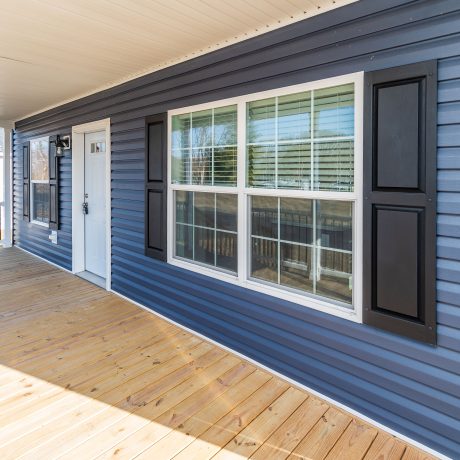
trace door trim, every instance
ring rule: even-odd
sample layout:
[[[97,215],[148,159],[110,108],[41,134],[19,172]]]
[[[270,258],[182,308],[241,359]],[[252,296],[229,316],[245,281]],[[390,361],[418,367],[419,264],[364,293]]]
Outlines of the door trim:
[[[84,164],[85,134],[101,131],[105,131],[106,149],[106,163],[105,167],[106,181],[105,200],[106,198],[106,290],[111,290],[111,144],[110,117],[102,120],[74,126],[72,128],[72,273],[76,274],[85,270],[85,261],[84,257],[85,251],[84,217],[81,208],[84,191]]]

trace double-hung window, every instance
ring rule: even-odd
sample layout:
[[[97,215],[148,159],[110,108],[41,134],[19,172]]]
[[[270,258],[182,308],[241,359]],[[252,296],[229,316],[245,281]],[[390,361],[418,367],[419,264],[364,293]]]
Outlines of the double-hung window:
[[[169,186],[168,221],[169,229],[168,262],[298,303],[360,321],[361,317],[360,283],[361,275],[362,73],[279,89],[169,112]]]
[[[42,137],[30,141],[30,184],[31,222],[48,227],[49,221],[50,200],[49,193],[49,137]]]

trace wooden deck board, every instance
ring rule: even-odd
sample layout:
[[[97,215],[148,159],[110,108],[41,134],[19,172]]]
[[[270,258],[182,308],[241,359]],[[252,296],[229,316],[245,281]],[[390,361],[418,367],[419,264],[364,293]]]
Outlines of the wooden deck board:
[[[0,257],[0,454],[2,459],[74,458],[83,459],[170,459],[185,460],[213,458],[296,459],[429,459],[433,457],[353,416],[222,349],[120,298],[17,249],[1,249]]]

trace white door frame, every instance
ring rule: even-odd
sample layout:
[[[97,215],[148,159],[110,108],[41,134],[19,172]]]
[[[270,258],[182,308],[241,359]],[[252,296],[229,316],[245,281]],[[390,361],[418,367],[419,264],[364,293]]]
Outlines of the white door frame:
[[[0,205],[0,217],[3,234],[3,240],[0,240],[0,246],[7,247],[12,247],[12,195],[12,163],[11,158],[12,142],[12,131],[14,127],[14,123],[9,121],[0,121],[0,128],[4,129],[3,159],[0,159],[3,163],[3,177],[0,177],[0,187],[2,187],[2,191],[1,195],[3,196],[3,205]]]
[[[85,134],[101,131],[105,131],[106,147],[106,188],[105,192],[106,204],[106,289],[111,290],[111,145],[110,118],[79,125],[72,127],[72,273],[78,273],[85,270],[85,243],[84,216],[82,211],[82,207],[84,192],[84,168],[85,146]]]

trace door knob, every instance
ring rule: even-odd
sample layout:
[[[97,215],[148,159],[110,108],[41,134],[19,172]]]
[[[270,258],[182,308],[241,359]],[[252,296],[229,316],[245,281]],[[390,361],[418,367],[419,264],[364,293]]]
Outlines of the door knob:
[[[86,202],[85,201],[82,205],[82,210],[84,214],[88,214],[88,203]]]

